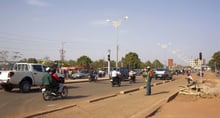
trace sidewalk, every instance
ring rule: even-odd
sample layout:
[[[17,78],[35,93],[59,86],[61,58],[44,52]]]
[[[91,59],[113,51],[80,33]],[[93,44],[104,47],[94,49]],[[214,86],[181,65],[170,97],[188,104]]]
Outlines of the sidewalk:
[[[40,118],[51,118],[56,117],[73,118],[129,118],[127,117],[134,118],[143,118],[149,115],[154,111],[167,102],[175,96],[180,87],[186,84],[186,81],[183,79],[177,79],[177,80],[162,84],[158,85],[155,84],[152,88],[152,95],[150,96],[145,96],[146,89],[141,89],[137,91],[124,94],[114,95],[116,96],[106,99],[105,99],[95,102],[84,101],[77,104],[67,109],[59,110],[58,111],[40,115],[35,117]]]

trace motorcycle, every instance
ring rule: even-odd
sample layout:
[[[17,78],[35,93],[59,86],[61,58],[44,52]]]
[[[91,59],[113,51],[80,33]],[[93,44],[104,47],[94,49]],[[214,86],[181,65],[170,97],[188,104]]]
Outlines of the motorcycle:
[[[114,85],[118,85],[120,88],[121,84],[121,80],[120,77],[114,77],[116,78],[111,78],[112,87],[114,87]]]
[[[133,76],[129,76],[129,79],[128,77],[129,80],[130,85],[131,84],[136,82],[136,76],[134,74]]]
[[[89,76],[89,82],[93,82],[92,81],[96,82],[97,80],[97,74],[93,74]]]
[[[61,93],[58,93],[58,89],[60,88],[54,88],[42,87],[41,89],[44,101],[45,100],[46,101],[50,100],[54,100],[54,99],[59,97],[63,98],[68,96],[68,88],[65,86],[63,86],[63,89]]]

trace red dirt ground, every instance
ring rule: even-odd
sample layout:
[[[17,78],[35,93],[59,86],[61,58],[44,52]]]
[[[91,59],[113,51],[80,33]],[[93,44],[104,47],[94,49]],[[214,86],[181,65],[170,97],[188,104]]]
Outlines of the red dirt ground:
[[[220,95],[208,95],[201,97],[190,95],[185,95],[179,94],[181,95],[177,95],[177,96],[175,99],[164,105],[155,113],[156,114],[150,117],[154,118],[219,118],[220,116]],[[208,85],[209,87],[216,88],[220,88],[220,78],[217,78],[214,73],[209,72],[205,72],[204,80],[204,84]],[[200,79],[199,77],[194,74],[193,77],[195,79]]]

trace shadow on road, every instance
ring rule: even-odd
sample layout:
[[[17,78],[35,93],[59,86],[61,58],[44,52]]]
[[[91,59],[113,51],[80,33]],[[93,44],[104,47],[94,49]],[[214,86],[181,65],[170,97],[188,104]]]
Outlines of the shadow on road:
[[[68,96],[63,99],[76,99],[88,97],[90,96],[78,95],[76,96]]]
[[[163,91],[159,92],[151,94],[151,95],[155,95],[162,94],[169,93],[169,91]]]

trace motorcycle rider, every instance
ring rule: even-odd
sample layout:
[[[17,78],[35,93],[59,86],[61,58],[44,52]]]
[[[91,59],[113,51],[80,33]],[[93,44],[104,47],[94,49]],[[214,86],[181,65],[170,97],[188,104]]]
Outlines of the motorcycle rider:
[[[115,67],[111,73],[111,76],[112,80],[111,80],[113,84],[116,82],[119,84],[120,83],[120,79],[119,75],[121,75],[121,73],[120,72],[116,70],[116,69]]]
[[[129,72],[130,81],[135,82],[135,72],[131,69]]]
[[[89,81],[91,82],[92,81],[96,81],[97,79],[97,71],[95,69],[91,69],[90,72]]]
[[[53,84],[53,79],[51,75],[50,74],[51,70],[48,66],[46,69],[46,72],[42,78],[41,85],[47,89],[50,88],[52,88]]]
[[[51,75],[54,80],[54,86],[55,88],[59,88],[58,91],[58,93],[61,93],[63,89],[63,83],[62,83],[60,78],[58,76],[56,72],[56,69],[52,69],[51,74]]]

